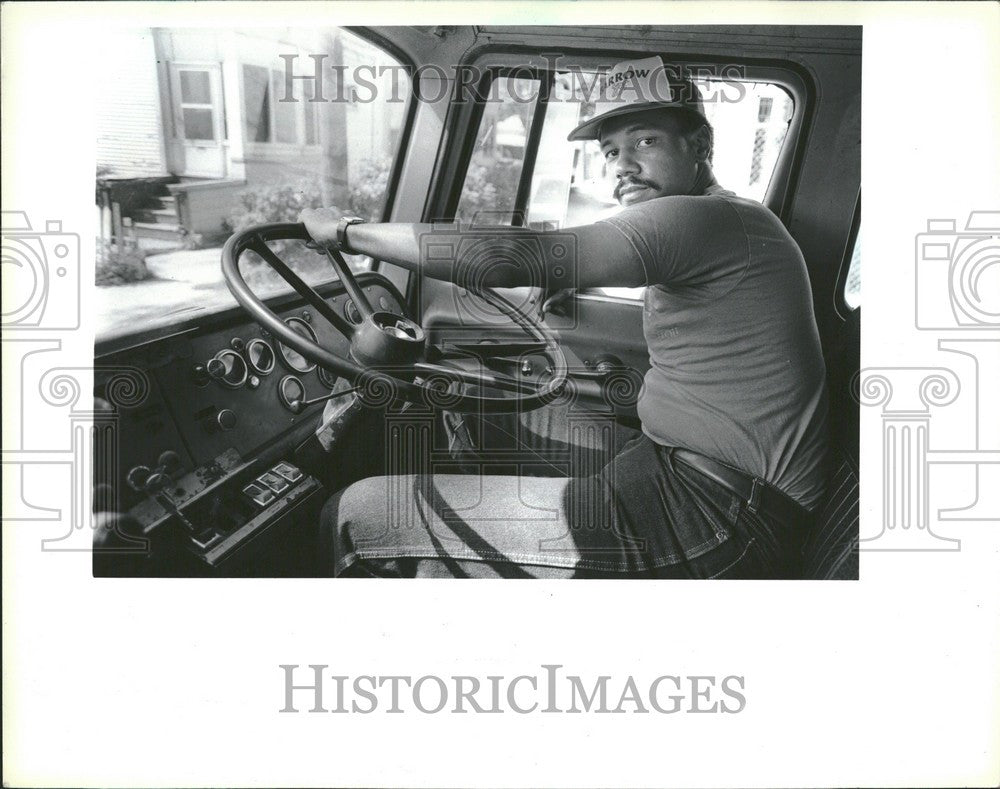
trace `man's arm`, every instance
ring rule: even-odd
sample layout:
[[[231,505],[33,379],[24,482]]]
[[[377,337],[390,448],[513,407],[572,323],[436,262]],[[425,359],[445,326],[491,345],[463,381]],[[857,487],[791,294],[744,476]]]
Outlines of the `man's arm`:
[[[532,267],[516,264],[525,257],[525,248],[541,252],[543,272],[567,266],[565,251],[559,256],[551,254],[556,246],[546,236],[563,238],[570,233],[575,240],[570,251],[575,257],[577,287],[635,287],[645,284],[645,274],[639,257],[632,246],[622,234],[606,226],[589,225],[557,231],[538,231],[525,228],[504,228],[491,233],[490,228],[479,228],[469,233],[477,238],[489,237],[491,256],[486,260],[478,253],[473,260],[423,255],[421,240],[425,235],[443,236],[449,228],[425,223],[360,223],[349,226],[345,235],[351,251],[401,266],[429,277],[458,283],[473,282],[488,287],[547,286],[548,282],[533,281]],[[329,209],[305,210],[300,217],[312,238],[320,244],[337,248],[336,229],[341,215]],[[567,281],[565,274],[552,280]],[[476,271],[472,266],[484,266]]]

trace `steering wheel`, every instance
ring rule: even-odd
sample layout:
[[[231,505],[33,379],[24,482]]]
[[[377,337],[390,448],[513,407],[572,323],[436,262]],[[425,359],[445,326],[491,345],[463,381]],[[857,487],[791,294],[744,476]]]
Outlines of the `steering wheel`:
[[[508,317],[531,337],[530,341],[429,344],[420,324],[389,312],[374,310],[340,252],[323,250],[362,319],[357,326],[342,317],[267,246],[267,242],[279,240],[312,241],[303,224],[281,223],[255,226],[230,237],[222,250],[222,271],[230,292],[251,317],[281,342],[314,363],[343,377],[357,388],[362,401],[378,407],[399,399],[449,411],[494,413],[531,411],[558,399],[568,378],[567,364],[558,341],[551,331],[501,296],[474,286],[466,288]],[[350,341],[350,353],[346,358],[294,331],[250,290],[238,267],[241,255],[248,250],[257,254],[324,318]],[[488,360],[506,359],[529,352],[543,354],[548,363],[546,380],[528,381],[482,369]],[[472,357],[481,360],[477,370],[461,366]],[[508,393],[501,396],[484,394],[484,388]]]

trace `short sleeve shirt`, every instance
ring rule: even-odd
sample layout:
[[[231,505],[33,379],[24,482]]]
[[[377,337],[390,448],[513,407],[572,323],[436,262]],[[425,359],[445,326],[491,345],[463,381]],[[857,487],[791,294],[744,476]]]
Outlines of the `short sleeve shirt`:
[[[807,270],[800,250],[776,216],[762,205],[714,187],[706,195],[661,197],[632,206],[601,222],[621,233],[630,243],[647,276],[642,324],[651,362],[637,406],[645,434],[660,444],[686,448],[730,464],[769,482],[809,509],[816,508],[823,493],[827,450],[827,405],[824,367]]]

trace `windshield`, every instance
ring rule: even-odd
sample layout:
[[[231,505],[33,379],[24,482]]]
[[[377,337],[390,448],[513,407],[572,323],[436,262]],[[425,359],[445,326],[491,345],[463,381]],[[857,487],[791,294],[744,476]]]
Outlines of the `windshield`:
[[[410,92],[410,79],[404,67],[386,51],[342,29],[221,30],[154,28],[113,32],[103,48],[106,79],[101,85],[97,111],[96,280],[95,314],[98,339],[234,305],[219,268],[223,243],[234,233],[261,223],[294,222],[303,208],[326,206],[373,221],[382,218],[392,165],[400,143]],[[325,257],[296,242],[274,242],[270,245],[308,284],[317,285],[337,278]],[[291,289],[253,253],[246,253],[240,269],[254,291],[265,298]],[[355,271],[371,267],[369,258],[349,259]]]

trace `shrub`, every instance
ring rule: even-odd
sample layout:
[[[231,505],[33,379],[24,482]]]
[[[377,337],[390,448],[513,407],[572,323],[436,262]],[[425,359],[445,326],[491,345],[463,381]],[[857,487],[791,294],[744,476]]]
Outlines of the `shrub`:
[[[481,224],[493,224],[509,221],[510,212],[513,211],[520,173],[520,160],[489,159],[484,163],[471,162],[466,176],[459,207],[457,219],[463,222]],[[484,212],[480,219],[475,219],[478,212]]]
[[[295,223],[301,211],[307,208],[319,208],[322,204],[319,182],[306,180],[299,183],[257,187],[240,192],[238,206],[230,215],[226,223],[227,228],[235,233],[256,225],[268,223]]]
[[[112,244],[106,241],[98,240],[95,275],[95,285],[100,286],[113,286],[146,280],[152,276],[145,263],[146,253],[141,249],[134,247],[124,247]]]
[[[323,205],[322,194],[318,180],[307,180],[291,184],[260,186],[243,191],[239,196],[239,205],[230,215],[225,224],[228,230],[235,233],[257,224],[296,222],[301,211],[307,208],[317,208]],[[387,158],[376,161],[365,161],[359,167],[355,175],[347,197],[347,205],[343,212],[353,214],[370,221],[379,221],[385,201],[391,163]]]
[[[370,222],[380,220],[384,209],[389,177],[391,166],[391,160],[387,159],[376,161],[366,161],[360,166],[349,191],[348,202],[351,213]]]

